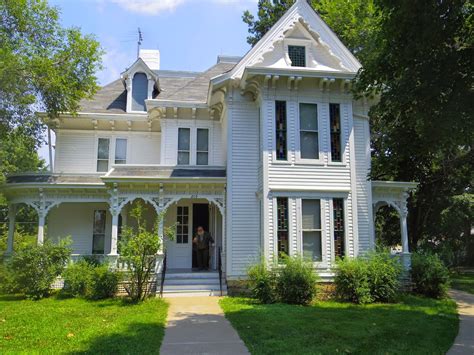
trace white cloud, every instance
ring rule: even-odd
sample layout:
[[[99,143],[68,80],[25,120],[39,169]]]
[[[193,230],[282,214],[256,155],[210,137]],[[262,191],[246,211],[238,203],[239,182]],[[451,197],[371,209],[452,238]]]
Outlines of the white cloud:
[[[241,5],[244,3],[254,3],[258,0],[100,0],[101,3],[108,1],[116,4],[128,11],[139,13],[145,15],[155,15],[163,12],[175,10],[177,7],[186,3],[199,2],[207,2],[228,5]]]

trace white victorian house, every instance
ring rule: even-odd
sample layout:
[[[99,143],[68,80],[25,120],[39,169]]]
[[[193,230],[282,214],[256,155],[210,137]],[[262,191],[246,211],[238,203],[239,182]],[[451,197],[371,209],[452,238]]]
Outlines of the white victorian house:
[[[383,204],[391,204],[400,213],[403,254],[408,255],[406,196],[414,183],[369,181],[370,158],[368,104],[354,99],[351,93],[351,82],[361,65],[306,1],[298,0],[259,42],[243,57],[219,56],[216,64],[203,72],[161,70],[159,51],[142,50],[138,59],[115,81],[101,88],[93,100],[84,102],[77,118],[64,114],[58,120],[44,122],[56,133],[54,168],[50,173],[9,176],[4,191],[10,203],[10,226],[8,248],[12,252],[16,204],[31,205],[38,213],[38,244],[46,238],[72,236],[74,255],[102,254],[117,257],[121,226],[127,223],[128,211],[135,200],[142,199],[148,207],[147,216],[151,222],[155,215],[166,209],[165,224],[176,225],[176,240],[165,242],[168,270],[190,270],[193,266],[192,237],[197,225],[203,225],[214,237],[217,246],[211,252],[212,266],[217,268],[218,250],[222,250],[222,270],[228,281],[245,277],[247,266],[262,256],[269,260],[276,260],[280,253],[304,255],[312,259],[317,270],[322,276],[331,277],[335,258],[342,256],[354,257],[374,247],[374,210]]]

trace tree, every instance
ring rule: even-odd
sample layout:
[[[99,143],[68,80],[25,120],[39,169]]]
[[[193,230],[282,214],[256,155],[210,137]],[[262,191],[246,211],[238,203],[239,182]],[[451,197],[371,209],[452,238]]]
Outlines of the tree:
[[[25,134],[37,138],[36,145],[40,143],[39,139],[42,126],[34,111],[44,111],[51,118],[57,117],[60,112],[77,112],[80,99],[91,97],[97,90],[95,71],[100,68],[102,51],[97,41],[90,35],[83,36],[78,28],[62,28],[59,21],[59,9],[49,6],[45,0],[2,0],[0,4],[0,12],[2,19],[0,26],[0,132],[3,137],[16,127],[21,126]]]
[[[357,56],[359,60],[363,63],[366,57],[371,54],[372,37],[378,26],[380,15],[374,3],[374,0],[311,0],[310,3],[323,19],[339,37],[350,51]],[[248,10],[243,13],[243,20],[249,27],[250,34],[247,38],[247,42],[253,46],[261,39],[264,35],[293,4],[296,0],[259,0],[258,5],[257,19]]]
[[[151,231],[147,230],[147,226],[143,217],[143,206],[139,200],[131,210],[130,216],[136,223],[136,229],[129,226],[125,227],[122,236],[120,243],[120,257],[127,265],[129,276],[129,284],[125,288],[132,301],[137,302],[145,300],[148,296],[151,290],[150,283],[150,278],[154,270],[157,252],[161,249],[163,237],[172,238],[174,234],[173,227],[166,227],[163,231],[164,236],[159,236],[159,223],[163,220],[165,212],[160,213],[157,217],[155,228]]]
[[[371,175],[373,179],[416,181],[420,184],[416,194],[411,198],[409,206],[409,232],[412,249],[422,245],[425,240],[442,239],[443,231],[442,213],[452,202],[452,196],[472,191],[473,171],[472,167],[473,155],[472,145],[474,131],[473,92],[473,5],[465,0],[422,2],[412,1],[376,0],[382,15],[379,28],[373,38],[375,51],[366,61],[356,83],[356,90],[364,95],[378,97],[378,102],[370,110],[373,156]]]

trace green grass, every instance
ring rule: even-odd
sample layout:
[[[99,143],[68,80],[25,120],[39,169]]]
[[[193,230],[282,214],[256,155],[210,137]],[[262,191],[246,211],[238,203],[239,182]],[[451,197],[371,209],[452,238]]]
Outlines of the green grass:
[[[234,326],[252,354],[331,354],[338,353],[379,354],[445,354],[452,344],[458,331],[458,319],[455,303],[450,300],[433,300],[406,295],[398,304],[377,304],[362,306],[333,302],[321,302],[308,307],[281,304],[265,305],[259,304],[248,298],[225,298],[220,302],[226,316]]]
[[[32,301],[4,296],[0,298],[0,354],[13,353],[65,353],[98,354],[109,353],[114,354],[137,353],[158,354],[163,336],[168,305],[160,299],[151,299],[141,304],[135,305],[128,304],[119,299],[99,301],[88,301],[81,299],[65,299],[51,298],[38,301]]]
[[[451,287],[455,289],[461,290],[469,293],[474,294],[474,272],[460,272],[462,273],[458,273],[452,274],[451,279]]]

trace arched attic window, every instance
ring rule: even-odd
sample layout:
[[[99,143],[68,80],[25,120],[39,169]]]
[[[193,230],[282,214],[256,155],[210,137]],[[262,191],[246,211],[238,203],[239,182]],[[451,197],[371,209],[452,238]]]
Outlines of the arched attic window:
[[[132,111],[145,111],[145,101],[148,97],[148,79],[145,73],[136,73],[133,78],[132,85]]]

